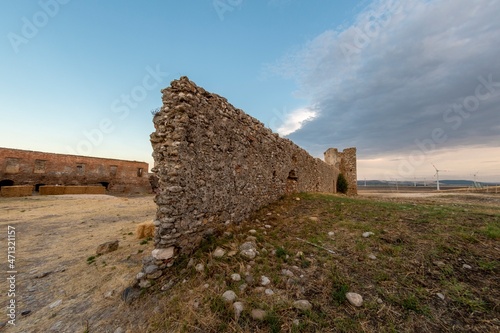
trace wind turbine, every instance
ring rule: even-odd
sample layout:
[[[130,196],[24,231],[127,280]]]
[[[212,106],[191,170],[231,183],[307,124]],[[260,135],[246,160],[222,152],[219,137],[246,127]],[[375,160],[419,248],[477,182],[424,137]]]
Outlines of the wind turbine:
[[[481,187],[480,184],[477,183],[476,179],[477,175],[479,172],[478,170],[477,172],[473,174],[474,180],[474,186],[475,188],[479,188]]]
[[[431,163],[435,169],[436,171],[436,175],[435,173],[437,181],[436,186],[436,188],[439,192],[440,188],[439,177],[439,172],[442,171],[448,171],[446,170],[438,170],[435,165]]]

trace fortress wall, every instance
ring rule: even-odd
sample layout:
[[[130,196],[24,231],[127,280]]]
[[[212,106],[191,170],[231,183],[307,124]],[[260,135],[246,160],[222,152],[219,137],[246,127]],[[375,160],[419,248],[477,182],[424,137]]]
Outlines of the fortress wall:
[[[154,118],[155,131],[151,136],[155,165],[153,171],[157,185],[155,201],[157,205],[155,247],[154,255],[158,260],[179,254],[188,254],[197,247],[205,235],[224,230],[227,225],[241,222],[259,208],[279,199],[283,194],[298,192],[336,192],[336,180],[340,171],[339,166],[326,163],[312,156],[289,140],[281,138],[256,119],[231,105],[225,98],[208,92],[197,86],[185,76],[172,82],[170,87],[163,90],[163,106]]]

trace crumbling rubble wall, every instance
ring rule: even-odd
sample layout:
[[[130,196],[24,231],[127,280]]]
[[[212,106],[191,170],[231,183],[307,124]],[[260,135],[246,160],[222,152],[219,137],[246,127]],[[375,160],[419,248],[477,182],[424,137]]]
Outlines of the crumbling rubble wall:
[[[286,193],[301,192],[335,192],[339,168],[313,157],[289,140],[281,138],[257,120],[231,105],[225,98],[208,92],[197,86],[185,76],[172,82],[170,87],[163,90],[163,107],[154,117],[155,132],[151,136],[155,165],[152,170],[158,184],[155,200],[158,206],[156,221],[155,252],[159,260],[178,253],[188,254],[197,247],[205,235],[225,228],[228,224],[241,222],[257,209],[278,199]]]

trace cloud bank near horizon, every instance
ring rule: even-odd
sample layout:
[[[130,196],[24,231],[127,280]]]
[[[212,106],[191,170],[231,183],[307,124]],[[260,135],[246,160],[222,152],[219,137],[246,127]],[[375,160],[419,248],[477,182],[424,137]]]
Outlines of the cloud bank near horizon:
[[[331,146],[343,147],[358,146],[358,155],[368,158],[401,154],[411,161],[421,159],[432,152],[449,149],[472,147],[499,147],[500,137],[500,40],[500,21],[497,16],[500,11],[500,1],[480,0],[474,2],[463,0],[378,0],[361,12],[351,26],[323,32],[297,51],[286,55],[273,66],[273,70],[284,77],[294,79],[299,87],[297,94],[309,100],[316,113],[288,137],[317,156]]]

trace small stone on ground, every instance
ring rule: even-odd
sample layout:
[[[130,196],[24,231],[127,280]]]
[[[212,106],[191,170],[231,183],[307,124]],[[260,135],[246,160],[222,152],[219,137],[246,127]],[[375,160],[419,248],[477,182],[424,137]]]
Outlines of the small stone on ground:
[[[358,307],[362,306],[363,302],[363,299],[361,295],[356,293],[351,292],[347,292],[349,293],[346,293],[346,298],[349,302],[351,304],[354,306]]]

